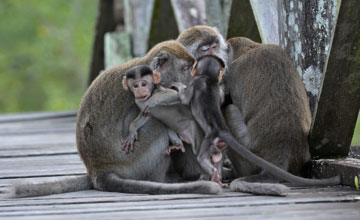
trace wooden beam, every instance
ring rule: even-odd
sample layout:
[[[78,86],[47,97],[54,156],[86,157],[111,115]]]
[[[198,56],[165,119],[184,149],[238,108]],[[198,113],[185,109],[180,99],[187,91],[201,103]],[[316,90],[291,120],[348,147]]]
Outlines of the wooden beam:
[[[171,4],[174,12],[177,23],[179,33],[186,29],[196,25],[205,25],[206,23],[206,12],[205,1],[203,0],[191,1],[175,0],[171,0]]]
[[[324,67],[329,51],[332,32],[336,18],[337,0],[325,0],[317,1],[299,0],[295,1],[293,0],[278,0],[279,26],[279,35],[280,45],[290,56],[298,72],[302,78],[307,92],[310,103],[310,107],[313,117],[317,100],[320,93],[320,89],[323,78]]]
[[[257,42],[261,42],[261,40],[256,21],[253,12],[251,5],[249,0],[235,0],[232,2],[228,28],[227,37],[229,38],[236,37],[240,37],[238,36],[250,38],[252,40]]]
[[[177,25],[172,7],[170,1],[166,0],[155,0],[152,17],[151,21],[151,25],[149,37],[148,48],[150,49],[156,44],[162,41],[168,40],[171,39],[176,39],[179,33],[178,30]]]
[[[151,21],[152,14],[153,12],[154,0],[124,0],[125,9],[126,15],[125,17],[126,29],[130,34],[131,32],[132,53],[134,57],[139,57],[144,56],[148,49],[148,44],[149,36]]]
[[[104,37],[105,33],[114,31],[116,27],[116,23],[114,17],[114,9],[113,11],[114,1],[112,0],[99,0],[98,5],[98,11],[96,25],[95,35],[92,52],[92,56],[90,65],[90,69],[88,81],[88,85],[90,85],[92,81],[96,78],[101,71],[104,70]]]
[[[262,43],[269,44],[274,44],[279,45],[279,37],[278,12],[277,1],[279,0],[265,0],[267,1],[259,0],[250,0],[250,1],[257,24],[259,31],[261,37]]]
[[[310,136],[310,142],[311,152],[313,156],[322,158],[340,156],[347,156],[348,154],[360,106],[360,3],[356,0],[346,0],[341,3],[339,14],[330,52],[325,69],[326,71],[318,104]]]

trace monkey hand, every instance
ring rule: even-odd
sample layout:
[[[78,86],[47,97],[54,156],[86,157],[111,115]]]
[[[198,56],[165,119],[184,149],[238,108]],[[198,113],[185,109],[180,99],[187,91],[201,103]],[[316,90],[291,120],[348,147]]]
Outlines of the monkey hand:
[[[183,83],[179,82],[177,82],[173,83],[170,87],[170,88],[175,90],[179,92],[183,91],[186,87]]]
[[[142,112],[143,116],[146,116],[144,117],[148,116],[149,112],[150,114],[151,109],[155,107],[155,106],[159,104],[157,101],[152,100],[150,101],[145,102],[145,106],[143,111]]]
[[[135,140],[138,140],[138,135],[136,131],[134,132],[130,132],[130,134],[126,137],[124,139],[122,143],[122,150],[126,151],[127,154],[129,151],[129,147],[132,152],[134,149],[134,144]]]

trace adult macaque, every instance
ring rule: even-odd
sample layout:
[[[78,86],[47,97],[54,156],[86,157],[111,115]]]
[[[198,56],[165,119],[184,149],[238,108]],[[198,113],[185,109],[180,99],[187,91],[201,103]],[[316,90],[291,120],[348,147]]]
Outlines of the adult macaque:
[[[150,65],[157,66],[162,75],[161,84],[169,87],[172,82],[183,81],[190,66],[194,63],[194,59],[181,44],[174,41],[167,41],[157,45],[142,58],[137,58],[116,67],[106,70],[96,78],[86,92],[81,102],[76,127],[76,134],[78,151],[87,169],[87,176],[69,178],[58,184],[51,182],[41,184],[26,184],[14,186],[12,196],[23,197],[44,195],[89,189],[93,187],[98,190],[117,192],[157,194],[180,193],[221,193],[221,188],[215,183],[207,181],[202,181],[187,183],[171,184],[164,182],[172,182],[167,173],[170,169],[171,161],[170,157],[162,152],[169,146],[168,130],[161,122],[151,118],[139,131],[139,141],[135,143],[133,154],[128,154],[120,148],[124,137],[127,135],[129,125],[139,113],[139,111],[131,94],[124,90],[122,83],[124,73],[132,67],[140,65]],[[186,161],[191,157],[186,155],[187,151],[184,155],[184,169],[194,172],[194,168]],[[188,178],[198,178],[197,173]]]
[[[233,38],[227,41],[227,47],[223,38],[215,29],[205,26],[196,26],[185,30],[176,40],[181,43],[197,58],[206,54],[212,54],[224,60],[230,67],[224,76],[225,91],[231,96],[232,105],[227,106],[224,114],[231,131],[240,143],[259,156],[281,168],[295,174],[299,174],[305,164],[310,160],[310,156],[307,138],[309,132],[311,120],[308,102],[304,86],[289,57],[279,46],[256,43],[246,38]],[[240,179],[252,182],[279,182],[279,179],[261,171],[259,167],[249,162],[229,148],[229,157],[234,167],[235,177],[245,177]],[[321,185],[334,184],[340,183],[340,179],[338,178],[331,182],[320,181]],[[231,186],[235,191],[238,187],[239,180],[234,182]]]

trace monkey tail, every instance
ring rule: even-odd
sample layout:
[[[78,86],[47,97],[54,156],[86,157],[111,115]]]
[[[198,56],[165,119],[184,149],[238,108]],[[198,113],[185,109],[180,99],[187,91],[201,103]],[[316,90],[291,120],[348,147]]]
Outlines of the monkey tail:
[[[53,181],[44,182],[40,183],[30,183],[20,184],[16,183],[5,188],[5,193],[4,198],[18,198],[27,197],[42,196],[54,194],[58,194],[62,193],[79,191],[93,189],[93,186],[89,177],[85,175],[84,176],[70,177]]]
[[[260,183],[243,181],[236,179],[231,182],[230,187],[231,191],[244,192],[255,194],[263,195],[282,196],[286,196],[290,190],[288,187],[282,184]]]
[[[340,184],[340,176],[335,176],[330,178],[324,179],[308,179],[296,176],[282,169],[263,159],[253,153],[246,148],[242,145],[238,143],[234,137],[227,131],[219,131],[219,137],[225,141],[229,146],[243,157],[254,164],[254,165],[258,166],[279,179],[292,183],[303,185],[313,185],[313,186],[317,185],[321,186],[322,185],[336,185]]]
[[[218,194],[222,192],[221,188],[218,183],[207,181],[197,181],[185,183],[163,183],[147,181],[125,179],[120,177],[114,173],[105,173],[96,177],[94,183],[95,189],[112,192],[132,193],[145,194],[184,194],[188,193],[209,194]]]

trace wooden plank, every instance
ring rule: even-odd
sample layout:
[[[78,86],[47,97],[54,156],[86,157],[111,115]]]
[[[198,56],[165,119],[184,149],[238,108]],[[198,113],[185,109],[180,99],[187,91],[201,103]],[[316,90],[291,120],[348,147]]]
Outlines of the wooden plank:
[[[21,216],[21,219],[82,219],[134,219],[241,219],[290,219],[343,219],[356,219],[359,213],[356,209],[358,204],[350,203],[334,203],[330,204],[319,204],[315,205],[311,204],[293,204],[277,206],[257,207],[242,207],[230,208],[226,207],[222,208],[206,208],[186,210],[179,210],[175,209],[169,210],[160,210],[121,212],[110,212],[86,213],[67,215],[68,214]],[[14,219],[10,217],[3,217],[3,219]]]
[[[331,160],[317,160],[312,162],[312,176],[316,178],[325,178],[330,177],[334,175],[340,175],[341,177],[341,183],[345,185],[353,186],[354,188],[355,184],[354,179],[357,175],[359,179],[360,177],[360,160],[356,159],[348,158],[349,159]]]
[[[124,204],[125,207],[128,202],[142,202],[151,205],[153,201],[163,201],[165,205],[167,201],[173,203],[185,204],[188,200],[192,200],[197,203],[204,203],[217,200],[221,200],[224,202],[242,201],[241,205],[246,205],[246,201],[249,201],[248,205],[258,205],[262,203],[269,205],[274,201],[286,204],[301,200],[306,202],[315,202],[315,199],[322,198],[318,201],[323,200],[330,201],[330,199],[347,200],[356,201],[360,194],[360,192],[357,192],[352,189],[341,187],[332,187],[328,188],[297,190],[291,190],[288,197],[255,196],[251,194],[235,192],[231,192],[226,188],[222,194],[216,195],[186,194],[156,195],[130,194],[120,193],[104,192],[93,190],[60,194],[33,198],[19,199],[0,199],[0,207],[25,206],[40,205],[83,204],[105,203],[116,202]]]
[[[34,176],[52,176],[81,174],[85,174],[86,170],[78,154],[71,154],[67,155],[41,156],[26,157],[8,158],[0,158],[0,179],[11,178],[36,177]]]
[[[31,146],[42,145],[67,144],[71,144],[75,143],[75,133],[71,131],[72,132],[60,133],[55,133],[41,134],[43,133],[38,134],[34,134],[16,135],[11,135],[1,137],[0,148],[7,146],[14,146],[18,147],[21,146]]]
[[[73,110],[69,111],[49,112],[36,112],[26,113],[4,114],[0,115],[0,123],[17,122],[21,121],[34,120],[46,119],[55,118],[71,117],[75,117],[77,112]]]
[[[348,208],[352,210],[360,205],[359,200],[352,196],[329,197],[325,195],[322,197],[315,197],[310,200],[300,195],[295,198],[286,197],[284,198],[264,196],[255,196],[242,198],[236,197],[214,198],[185,199],[165,200],[142,201],[126,202],[122,201],[116,202],[110,202],[80,203],[37,205],[34,200],[32,204],[19,206],[0,207],[0,216],[36,215],[74,214],[87,213],[112,212],[135,212],[158,210],[168,211],[181,209],[184,212],[193,213],[192,209],[204,209],[208,208],[215,209],[219,209],[219,213],[223,213],[225,208],[235,208],[235,210],[241,207],[250,210],[255,214],[259,211],[248,207],[255,206],[271,206],[273,211],[276,210],[281,211],[281,207],[276,208],[273,204],[279,205],[296,204],[303,204],[310,203],[313,207],[313,211],[317,210],[318,212],[321,206],[315,207],[321,203],[325,203],[329,207],[329,202],[339,203],[340,202],[345,202],[335,211],[338,212],[346,207],[346,204],[353,204]],[[298,214],[304,213],[308,210],[302,209]],[[202,217],[206,217],[207,213],[202,213]],[[359,213],[360,210],[355,210]]]
[[[151,23],[148,46],[149,49],[158,43],[163,41],[172,39],[176,39],[179,34],[175,17],[170,1],[166,0],[155,0]]]
[[[327,61],[326,71],[318,104],[310,136],[310,149],[313,157],[324,158],[344,156],[348,155],[349,150],[360,106],[360,10],[360,6],[358,1],[354,0],[342,1],[329,57]]]
[[[25,146],[27,147],[22,146],[1,147],[0,152],[0,158],[5,158],[20,157],[31,156],[52,155],[74,154],[77,154],[77,148],[75,143],[73,144],[48,144],[32,146]]]
[[[237,37],[245,37],[249,38],[254,41],[259,42],[261,42],[261,40],[256,21],[253,12],[250,2],[250,0],[237,0],[232,2],[230,15],[227,36],[228,38]]]

